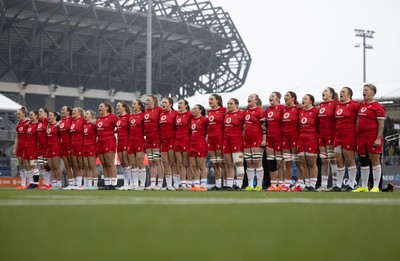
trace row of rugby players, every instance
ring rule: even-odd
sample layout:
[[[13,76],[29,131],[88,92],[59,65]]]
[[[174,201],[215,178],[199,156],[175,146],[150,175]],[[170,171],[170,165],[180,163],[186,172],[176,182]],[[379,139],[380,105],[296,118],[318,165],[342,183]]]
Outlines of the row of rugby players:
[[[49,112],[44,108],[29,113],[29,119],[26,119],[26,108],[21,108],[17,113],[19,122],[16,128],[17,136],[15,151],[21,166],[21,188],[36,188],[41,169],[44,179],[43,189],[59,189],[61,185],[60,163],[62,158],[70,184],[65,189],[97,189],[96,157],[100,158],[103,167],[105,187],[114,190],[118,180],[114,160],[117,151],[123,169],[124,183],[120,190],[137,189],[167,190],[186,189],[202,191],[206,190],[207,177],[206,158],[208,153],[214,169],[215,185],[211,190],[234,190],[261,191],[263,174],[262,155],[266,149],[271,184],[266,191],[288,191],[315,190],[318,172],[316,161],[318,154],[322,160],[321,168],[322,184],[318,191],[328,190],[327,185],[330,168],[333,179],[332,191],[341,191],[346,165],[349,176],[349,190],[360,192],[369,192],[367,185],[369,170],[368,153],[373,167],[374,185],[371,191],[377,191],[381,173],[380,158],[382,151],[382,142],[385,108],[373,99],[377,89],[372,83],[363,86],[364,100],[360,103],[352,100],[353,89],[346,87],[341,88],[339,98],[333,88],[328,87],[322,91],[322,101],[318,108],[314,104],[314,96],[305,94],[300,105],[295,92],[288,91],[284,97],[285,105],[280,104],[281,96],[280,92],[272,92],[269,98],[269,105],[265,111],[261,107],[261,100],[257,94],[251,94],[248,98],[248,105],[245,111],[239,110],[238,99],[230,98],[225,109],[220,95],[212,94],[209,99],[210,108],[207,115],[204,107],[198,103],[189,111],[188,101],[182,99],[178,101],[178,109],[174,111],[172,98],[163,98],[160,107],[155,96],[149,95],[144,103],[135,99],[130,106],[123,102],[117,103],[115,115],[111,106],[106,102],[99,104],[97,120],[93,111],[63,106],[60,120],[57,112]],[[356,151],[360,157],[362,185],[355,189],[356,164],[355,157]],[[144,152],[149,159],[150,175],[150,185],[144,189],[146,174],[144,163]],[[292,162],[296,163],[298,174],[298,183],[290,189]],[[250,185],[242,189],[245,171]],[[247,164],[247,171],[243,166],[243,158]],[[28,176],[29,186],[25,183]]]

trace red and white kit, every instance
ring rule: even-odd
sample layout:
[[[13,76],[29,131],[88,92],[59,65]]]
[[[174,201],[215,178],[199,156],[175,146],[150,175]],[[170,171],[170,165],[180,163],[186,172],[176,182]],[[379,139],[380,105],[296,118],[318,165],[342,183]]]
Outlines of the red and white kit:
[[[48,118],[38,119],[37,132],[38,146],[37,153],[38,151],[38,156],[42,157],[46,157],[47,145],[47,136],[46,131],[48,123]]]
[[[299,115],[300,121],[300,125],[298,145],[298,153],[306,152],[312,154],[317,154],[319,150],[318,147],[318,130],[319,126],[318,119],[318,114],[319,110],[315,106],[307,110],[303,108]]]
[[[160,142],[160,131],[159,124],[160,116],[163,110],[160,106],[156,106],[158,107],[150,108],[146,109],[145,113],[144,114],[144,120],[145,142],[145,148],[148,149],[156,149],[161,147]]]
[[[83,141],[84,145],[83,156],[86,157],[95,157],[97,156],[96,149],[96,125],[95,125],[90,121],[91,122],[86,122],[84,123],[83,132]]]
[[[144,115],[143,111],[138,113],[134,113],[130,115],[129,120],[129,124],[130,128],[129,133],[129,137],[128,154],[134,154],[138,152],[144,152],[145,147],[144,130]]]
[[[25,153],[26,135],[27,125],[29,122],[29,120],[28,119],[24,119],[26,120],[22,122],[18,122],[18,123],[16,126],[16,131],[18,140],[16,152],[16,156],[19,157],[23,157],[24,153]]]
[[[384,120],[386,116],[386,109],[379,103],[375,101],[369,102],[364,101],[360,103],[360,108],[358,114],[358,122],[357,145],[357,151],[359,154],[374,153],[382,153],[383,145],[383,136],[381,139],[381,145],[375,147],[374,144],[378,134],[378,120]]]
[[[173,150],[173,148],[175,144],[175,132],[176,134],[175,125],[175,119],[178,112],[174,110],[169,110],[171,111],[164,111],[160,114],[159,125],[160,123],[161,148],[161,152],[166,152],[169,150]]]
[[[116,152],[116,143],[115,130],[117,123],[117,116],[113,114],[110,113],[105,116],[99,116],[96,123],[96,130],[98,139],[97,142],[97,154],[103,154],[111,152]]]
[[[265,116],[267,124],[267,142],[266,146],[272,149],[277,152],[282,150],[282,121],[283,111],[285,106],[280,104],[276,105],[272,105],[267,108],[265,112]]]
[[[60,157],[61,155],[61,145],[60,138],[59,125],[57,123],[49,124],[47,130],[46,129],[47,138],[47,152],[46,157],[49,158]]]
[[[190,149],[189,156],[192,157],[206,157],[208,152],[207,149],[206,135],[209,124],[209,120],[205,116],[201,116],[197,118],[193,118],[191,122],[191,132]]]
[[[66,118],[62,118],[60,121],[59,130],[61,138],[61,156],[67,156],[71,155],[71,137],[70,128],[73,120],[72,116],[70,116]]]
[[[297,148],[299,133],[299,127],[300,129],[299,120],[299,116],[302,109],[297,106],[299,105],[296,105],[291,107],[285,106],[282,113],[282,148],[285,150],[291,150],[295,148]]]
[[[81,115],[81,117],[74,119],[72,123],[70,128],[71,138],[71,154],[72,156],[83,157],[83,151],[84,143],[83,139],[85,119]]]
[[[130,128],[129,124],[129,120],[130,114],[126,113],[126,114],[122,116],[120,114],[118,117],[116,129],[117,135],[117,151],[119,152],[126,151],[128,150],[129,136],[129,128]]]
[[[188,152],[189,150],[190,143],[191,129],[191,122],[193,118],[193,114],[189,111],[185,111],[187,112],[177,114],[175,120],[175,125],[176,131],[175,138],[176,136],[174,151],[177,152]]]
[[[338,102],[337,100],[332,100],[330,101],[325,101],[320,103],[319,108],[318,119],[319,117],[319,146],[323,147],[328,146],[333,146],[334,144],[334,140],[336,124],[335,115],[336,109]]]
[[[208,150],[215,151],[217,151],[222,150],[223,144],[224,119],[227,109],[221,106],[217,107],[219,108],[214,109],[210,109],[208,112],[209,127],[208,132]]]
[[[241,110],[234,112],[227,112],[225,116],[224,123],[224,138],[223,153],[226,154],[238,152],[243,152],[243,130],[245,119],[245,113]]]
[[[262,132],[261,125],[265,120],[265,114],[261,107],[256,107],[254,108],[247,108],[245,112],[245,121],[244,144],[244,148],[246,149],[258,147],[261,147],[262,138]]]
[[[37,128],[38,122],[34,123],[29,123],[26,130],[26,144],[25,142],[26,150],[26,154],[24,154],[24,159],[27,160],[37,160],[38,158],[37,150],[38,146],[37,133]]]
[[[335,136],[334,147],[340,146],[345,150],[351,151],[355,151],[356,147],[356,126],[359,108],[360,106],[358,102],[351,100],[345,103],[339,102],[336,109],[335,115],[336,123]]]

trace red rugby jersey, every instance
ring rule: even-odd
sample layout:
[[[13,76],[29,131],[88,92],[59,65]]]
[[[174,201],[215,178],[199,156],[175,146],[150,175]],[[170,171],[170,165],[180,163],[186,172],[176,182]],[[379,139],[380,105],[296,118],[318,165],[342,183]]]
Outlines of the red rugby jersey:
[[[117,116],[114,114],[109,113],[105,116],[99,116],[96,123],[96,129],[98,140],[99,141],[111,141],[116,140],[115,134],[114,134],[117,123]]]
[[[161,138],[166,139],[175,137],[175,121],[176,115],[179,113],[175,110],[171,110],[169,111],[162,111],[162,114],[161,112],[159,122],[160,130]]]
[[[265,114],[262,108],[260,107],[257,107],[253,108],[247,108],[245,112],[245,131],[244,133],[246,138],[258,138],[262,137],[262,132],[261,125],[265,120]]]
[[[224,123],[224,136],[230,138],[239,137],[243,137],[243,128],[245,120],[245,115],[243,111],[239,110],[235,112],[227,112],[225,116]]]
[[[379,103],[375,101],[370,102],[362,101],[358,113],[358,135],[366,136],[371,138],[375,137],[376,139],[378,132],[378,125],[379,127],[378,121],[379,119],[384,120],[386,116],[386,109]]]
[[[282,119],[283,111],[285,106],[280,104],[276,104],[278,105],[272,105],[267,108],[265,112],[265,116],[267,124],[267,134],[268,136],[281,135],[282,131]]]
[[[176,135],[176,139],[186,138],[190,137],[190,130],[191,122],[194,116],[193,115],[190,111],[185,111],[187,112],[179,113],[178,113],[175,119]]]
[[[221,106],[217,107],[219,108],[214,109],[210,109],[208,112],[209,127],[208,132],[208,136],[210,137],[221,136],[223,135],[224,123],[224,119],[227,109]]]

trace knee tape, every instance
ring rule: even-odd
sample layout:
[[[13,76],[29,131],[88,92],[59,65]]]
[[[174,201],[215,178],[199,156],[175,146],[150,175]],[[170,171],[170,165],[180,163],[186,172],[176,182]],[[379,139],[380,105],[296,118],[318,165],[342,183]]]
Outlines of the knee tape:
[[[153,152],[153,159],[155,160],[159,160],[161,157],[161,153],[159,152]]]
[[[252,158],[252,154],[250,153],[244,153],[243,156],[245,160],[253,159]]]
[[[254,161],[261,160],[262,160],[263,157],[263,153],[253,153],[252,157]]]
[[[291,153],[283,153],[283,157],[284,161],[288,161],[286,162],[291,161],[293,160],[293,157]]]
[[[328,159],[328,157],[327,153],[322,153],[324,152],[320,153],[320,155],[319,155],[322,160],[324,160]]]

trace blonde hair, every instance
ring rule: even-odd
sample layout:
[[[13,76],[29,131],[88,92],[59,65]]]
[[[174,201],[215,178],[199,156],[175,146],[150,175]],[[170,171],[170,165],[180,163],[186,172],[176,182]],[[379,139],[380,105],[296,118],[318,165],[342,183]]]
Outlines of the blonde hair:
[[[374,93],[374,96],[377,92],[377,90],[376,86],[370,83],[366,84],[365,83],[364,87],[367,87],[371,89]]]

